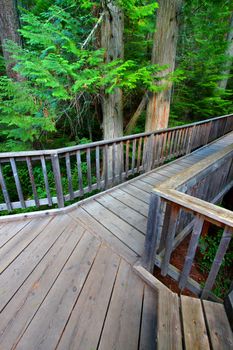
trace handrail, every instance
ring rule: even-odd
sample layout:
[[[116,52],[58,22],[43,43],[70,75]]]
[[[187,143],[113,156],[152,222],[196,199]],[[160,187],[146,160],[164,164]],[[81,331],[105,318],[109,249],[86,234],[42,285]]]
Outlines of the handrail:
[[[207,298],[212,295],[211,290],[213,287],[221,264],[233,234],[233,212],[217,206],[213,203],[218,202],[229,189],[233,187],[233,144],[191,167],[187,170],[164,182],[153,189],[151,196],[148,221],[143,260],[143,264],[148,270],[152,270],[155,261],[157,266],[161,268],[161,274],[165,276],[169,274],[179,282],[180,290],[186,287],[203,298]],[[220,243],[205,285],[203,289],[196,281],[192,280],[189,276],[200,236],[208,233],[210,223],[223,228],[224,230]],[[176,242],[180,242],[191,232],[191,236],[182,271],[175,270],[175,274],[170,264],[171,254],[177,245]],[[180,228],[184,230],[179,233]]]
[[[215,121],[225,119],[223,118],[233,117],[233,114],[229,114],[227,115],[221,116],[196,122],[183,125],[175,127],[157,130],[156,131],[140,133],[116,138],[112,139],[104,140],[73,146],[62,148],[43,150],[24,151],[16,152],[4,152],[0,153],[0,158],[17,157],[36,156],[45,155],[58,154],[80,150],[88,148],[95,148],[96,146],[111,145],[117,142],[125,141],[130,140],[137,139],[141,137],[147,137],[153,135],[158,135],[166,132],[183,129],[196,126]]]
[[[58,149],[23,152],[10,152],[0,153],[0,200],[0,210],[9,211],[16,209],[25,209],[31,207],[52,206],[56,205],[61,208],[79,198],[96,191],[105,190],[126,180],[131,176],[135,176],[159,166],[175,158],[188,154],[194,150],[207,144],[233,130],[233,114],[230,114],[182,126],[146,133],[142,133],[118,138]]]

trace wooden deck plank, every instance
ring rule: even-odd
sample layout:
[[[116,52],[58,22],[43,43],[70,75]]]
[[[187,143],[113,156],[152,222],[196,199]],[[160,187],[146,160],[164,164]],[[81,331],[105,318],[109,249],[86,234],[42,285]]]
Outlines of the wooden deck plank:
[[[146,193],[150,194],[152,190],[155,186],[147,183],[141,180],[135,180],[135,181],[131,183],[131,185],[137,188],[142,190],[143,191],[148,192]]]
[[[17,350],[29,350],[34,349],[49,350],[55,349],[58,342],[76,301],[81,291],[97,253],[100,243],[94,236],[86,232],[83,236],[75,250],[67,262],[64,268],[34,317],[22,337],[17,344]]]
[[[210,349],[205,322],[200,299],[188,297],[189,296],[181,296],[181,301],[182,317],[184,334],[185,350],[191,350],[195,349],[198,350],[206,350]]]
[[[0,249],[22,229],[31,222],[27,220],[27,221],[16,222],[6,223],[5,224],[0,226]]]
[[[119,257],[108,248],[106,246],[102,246],[97,257],[79,298],[74,308],[68,323],[63,333],[59,344],[57,348],[62,350],[65,349],[73,350],[80,349],[97,349],[97,347],[103,325],[108,307],[118,268],[120,261]]]
[[[38,236],[49,223],[53,218],[45,218],[43,219],[37,219],[33,220],[26,226],[15,236],[6,244],[1,248],[0,263],[0,275],[4,271],[31,242]]]
[[[105,207],[105,208],[110,210],[119,217],[134,227],[138,230],[145,235],[147,226],[147,218],[129,207],[111,196],[107,194],[97,198],[96,201],[98,202]]]
[[[0,310],[2,310],[8,302],[20,287],[25,280],[40,261],[69,223],[71,219],[67,216],[58,216],[53,219],[50,223],[50,225],[47,225],[37,238],[30,245],[30,249],[25,249],[11,264],[0,276]],[[48,219],[43,219],[44,223]],[[27,234],[30,236],[30,232]],[[32,231],[31,235],[33,235]]]
[[[113,191],[109,194],[113,197],[117,199],[128,206],[146,217],[148,217],[148,215],[149,205],[146,203],[138,199],[130,194],[125,192],[121,189],[118,189]]]
[[[203,305],[206,319],[206,323],[209,334],[210,342],[213,350],[219,350],[217,349],[226,350],[233,349],[233,335],[229,323],[224,307],[222,304],[212,302],[203,300]]]
[[[135,252],[141,256],[143,250],[144,238],[143,234],[131,226],[114,214],[108,210],[99,203],[95,201],[92,201],[82,206],[88,213],[104,226],[117,237]]]
[[[60,273],[66,262],[76,247],[84,232],[84,228],[72,220],[72,221],[67,227],[40,263],[36,267],[0,315],[0,349],[11,349],[19,340],[34,316],[43,300],[47,294]]]
[[[142,314],[141,325],[139,350],[154,350],[156,346],[157,320],[157,312],[158,294],[157,292],[147,285],[145,285],[144,294]]]
[[[123,256],[130,264],[134,264],[137,260],[138,256],[132,249],[127,246],[119,239],[115,236],[100,223],[81,207],[79,207],[79,208],[71,213],[70,212],[70,216],[74,218],[77,222],[82,223],[83,226],[88,230],[94,234],[100,239],[105,242],[116,252],[121,256]]]
[[[164,291],[163,293],[159,293],[158,306],[158,313],[157,336],[157,350],[182,350],[182,338],[179,307],[179,300],[178,296],[174,293]]]
[[[120,266],[115,285],[111,301],[100,341],[99,350],[111,350],[109,349],[120,350],[124,349],[133,350],[137,349],[140,329],[141,310],[142,306],[143,292],[143,283],[132,271],[131,267],[126,262],[122,260]]]
[[[144,202],[148,204],[149,204],[150,200],[150,193],[146,192],[143,190],[131,185],[132,184],[129,184],[121,188],[121,190],[127,193],[128,193],[138,199],[139,199]]]

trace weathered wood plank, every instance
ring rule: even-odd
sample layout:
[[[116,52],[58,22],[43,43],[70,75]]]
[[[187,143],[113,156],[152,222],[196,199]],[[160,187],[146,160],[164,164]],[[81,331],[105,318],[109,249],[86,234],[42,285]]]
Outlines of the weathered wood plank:
[[[96,174],[97,184],[97,188],[100,189],[101,187],[100,169],[100,150],[98,145],[96,148]]]
[[[61,173],[60,169],[59,158],[57,154],[53,154],[51,157],[53,172],[55,183],[57,199],[58,204],[59,208],[65,207],[64,206],[64,200],[62,184],[61,177]]]
[[[5,349],[13,348],[14,344],[16,344],[21,337],[37,311],[41,304],[53,285],[74,249],[78,249],[76,254],[79,254],[79,248],[76,247],[84,232],[84,228],[72,220],[52,247],[48,254],[46,254],[41,262],[36,267],[17,292],[0,315],[0,348]]]
[[[91,234],[85,233],[79,244],[62,271],[49,293],[45,299],[17,345],[18,349],[30,350],[33,349],[55,349],[76,301],[85,282],[87,275],[91,268],[92,263],[96,255],[99,245],[98,240],[93,236]]]
[[[179,299],[177,295],[169,291],[169,292],[160,293],[158,303],[158,313],[157,336],[157,350],[182,350],[182,339],[179,307]]]
[[[92,189],[92,181],[91,166],[91,159],[90,148],[87,148],[86,154],[87,168],[87,172],[88,184],[88,188],[90,192]]]
[[[185,296],[181,296],[182,321],[183,325],[184,335],[185,349],[188,350],[206,350],[210,349],[204,317],[202,309],[201,301],[198,299]]]
[[[111,302],[109,308],[100,342],[99,349],[102,350],[107,350],[111,349],[120,350],[124,349],[131,350],[137,349],[140,329],[141,312],[143,296],[143,283],[132,271],[130,266],[122,259],[120,266],[112,296]]]
[[[81,155],[80,151],[77,151],[76,155],[77,163],[78,174],[79,190],[81,195],[83,195],[84,194],[83,187],[82,169],[81,165],[82,163],[81,159]]]
[[[233,337],[232,333],[226,313],[222,304],[212,302],[208,301],[203,301],[204,313],[205,313],[206,323],[208,329],[211,346],[212,350],[228,350],[233,348]]]
[[[11,211],[12,210],[12,206],[10,198],[8,192],[5,180],[3,174],[1,163],[0,164],[0,183],[3,195],[7,208],[8,211]]]
[[[155,290],[154,290],[150,287],[146,285],[145,284],[144,290],[144,294],[142,314],[141,325],[139,350],[153,350],[155,349],[156,341],[156,336],[157,330],[156,332],[157,322],[157,310],[158,296]]]
[[[70,193],[70,199],[73,200],[74,198],[74,194],[72,182],[72,177],[71,170],[70,157],[69,153],[66,153],[65,158],[66,164],[66,168],[68,183],[69,195]]]
[[[23,228],[30,223],[28,222],[30,221],[19,221],[21,222],[16,222],[6,223],[5,225],[1,225],[0,230],[0,248],[1,248],[11,239]],[[1,251],[2,253],[2,250]]]

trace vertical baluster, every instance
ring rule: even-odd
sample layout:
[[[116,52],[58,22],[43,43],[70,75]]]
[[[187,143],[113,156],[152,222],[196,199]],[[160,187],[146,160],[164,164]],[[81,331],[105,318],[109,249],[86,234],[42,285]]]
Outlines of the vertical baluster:
[[[57,153],[53,153],[55,154],[51,154],[51,158],[52,164],[53,172],[55,183],[57,198],[58,207],[60,208],[64,207],[64,200],[62,184],[60,166],[59,161],[59,157]]]
[[[137,171],[139,174],[141,162],[141,153],[142,141],[142,137],[140,137],[139,140],[137,154]]]
[[[167,275],[170,259],[173,247],[173,243],[178,223],[179,215],[179,208],[177,205],[173,204],[172,203],[169,221],[169,224],[166,239],[165,248],[165,252],[161,267],[161,273],[163,276]]]
[[[37,208],[38,206],[39,208],[40,204],[38,196],[36,187],[35,182],[33,170],[31,161],[30,157],[26,157],[26,159],[29,175],[30,181],[32,188],[32,190],[36,206]]]
[[[126,177],[128,177],[129,165],[129,146],[130,142],[128,139],[126,142],[126,154],[125,169]]]
[[[171,159],[173,155],[174,142],[175,138],[175,131],[174,129],[171,133],[171,141],[169,153],[169,159]]]
[[[121,141],[118,147],[119,147],[120,157],[119,178],[119,179],[120,184],[123,180],[124,164],[124,145],[123,141]]]
[[[48,178],[46,165],[45,158],[44,156],[40,156],[41,163],[43,174],[45,186],[47,197],[49,207],[50,206],[52,206],[52,199],[51,197],[49,185]]]
[[[71,171],[70,156],[68,152],[65,154],[66,168],[67,175],[68,181],[68,185],[70,197],[71,200],[75,199],[74,198],[74,194],[72,182],[72,175]]]
[[[154,259],[158,248],[160,243],[162,228],[163,228],[164,216],[166,209],[166,205],[165,201],[158,196],[152,192],[150,197],[149,214],[148,212],[147,230],[145,240],[144,251],[142,260],[142,264],[147,270],[152,272],[154,267]]]
[[[135,138],[133,141],[132,157],[132,164],[131,166],[132,170],[132,174],[134,174],[135,170],[135,163],[136,149],[136,145],[137,141]]]
[[[203,299],[207,297],[213,286],[215,281],[222,262],[224,258],[224,256],[227,250],[231,240],[233,233],[233,229],[230,227],[225,227],[220,243],[213,262],[211,268],[211,269],[202,292],[201,298]]]
[[[171,131],[168,131],[167,134],[167,145],[165,155],[165,160],[169,159],[169,153],[171,145]]]
[[[24,199],[21,185],[20,180],[18,174],[16,163],[14,158],[10,158],[11,167],[12,169],[15,182],[18,195],[21,206],[21,208],[26,208],[25,202]]]
[[[120,175],[118,174],[116,174],[116,164],[118,159],[117,154],[117,147],[115,141],[112,147],[112,181],[113,185],[115,184],[116,176],[116,175]],[[119,166],[118,163],[117,166]],[[117,181],[119,180],[118,178]]]
[[[165,155],[167,143],[167,133],[165,133],[167,132],[163,133],[163,146],[161,152],[161,163],[163,164],[165,161]]]
[[[92,189],[92,180],[91,167],[91,163],[90,148],[87,148],[86,154],[87,168],[87,173],[88,185],[88,189],[90,193]]]
[[[107,189],[108,187],[108,145],[105,145],[104,148],[104,188]]]
[[[82,196],[84,194],[83,185],[82,171],[81,162],[81,154],[79,149],[76,153],[77,164],[78,174],[79,188],[80,196]]]
[[[0,164],[0,183],[2,190],[3,195],[7,208],[8,211],[11,211],[12,210],[12,206],[8,192],[7,188],[3,174],[1,163]]]
[[[96,146],[96,151],[95,149],[96,157],[96,172],[97,184],[97,188],[100,189],[101,187],[100,172],[100,151],[99,146]]]
[[[195,218],[194,226],[189,244],[188,250],[186,255],[185,260],[184,266],[182,271],[179,283],[179,287],[182,289],[185,288],[189,274],[191,270],[192,265],[196,251],[198,243],[199,238],[201,234],[203,228],[204,220],[198,213]]]

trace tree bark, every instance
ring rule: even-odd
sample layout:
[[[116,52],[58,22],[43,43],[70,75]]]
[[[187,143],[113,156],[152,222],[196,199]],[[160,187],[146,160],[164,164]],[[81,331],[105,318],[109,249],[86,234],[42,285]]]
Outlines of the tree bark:
[[[227,46],[226,53],[225,53],[228,58],[228,61],[226,65],[224,65],[224,68],[222,72],[220,73],[225,77],[219,82],[218,87],[225,90],[227,86],[228,81],[231,69],[231,63],[233,55],[233,15],[231,16],[230,25],[230,29],[227,36]]]
[[[125,134],[130,135],[132,131],[136,124],[140,116],[146,107],[148,96],[147,98],[147,93],[145,93],[139,105],[138,105],[137,109],[129,121],[125,129]]]
[[[12,70],[12,69],[15,64],[12,60],[9,52],[5,49],[5,44],[7,40],[11,40],[21,46],[22,44],[21,38],[18,32],[19,26],[19,21],[17,9],[15,0],[0,0],[0,36],[2,49],[6,67],[6,70],[8,77],[18,80],[21,78],[18,73]]]
[[[108,63],[116,59],[122,59],[124,56],[123,31],[124,27],[124,18],[122,10],[116,5],[115,1],[111,0],[103,4],[104,10],[104,17],[101,28],[101,45],[105,50],[105,61]],[[104,93],[102,99],[103,123],[103,133],[104,139],[110,139],[122,136],[123,134],[123,111],[122,92],[120,88],[116,88],[114,92],[110,94]],[[119,174],[121,165],[120,154],[120,150],[118,146],[115,170]],[[110,148],[108,156],[108,173],[110,177],[112,173],[112,151]]]
[[[159,7],[156,22],[156,31],[154,36],[154,40],[152,54],[152,64],[164,65],[168,65],[167,69],[160,73],[161,78],[174,71],[175,65],[176,51],[178,35],[178,16],[180,11],[182,0],[159,0]],[[168,126],[169,115],[170,111],[171,89],[171,84],[169,84],[165,90],[157,93],[150,93],[147,109],[146,123],[145,130],[150,131],[165,128]],[[162,85],[166,82],[162,78],[158,85]]]

